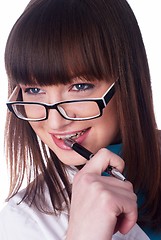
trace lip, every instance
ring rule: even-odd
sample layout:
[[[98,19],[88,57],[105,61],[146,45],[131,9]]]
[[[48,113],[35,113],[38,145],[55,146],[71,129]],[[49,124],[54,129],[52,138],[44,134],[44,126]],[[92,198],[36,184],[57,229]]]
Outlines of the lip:
[[[86,128],[88,129],[83,129],[78,131],[74,131],[66,133],[50,133],[51,136],[53,141],[54,141],[55,145],[58,145],[56,146],[64,150],[73,150],[69,147],[65,145],[67,144],[65,144],[63,139],[59,139],[57,136],[64,138],[65,138],[65,136],[74,134],[78,132],[81,132],[85,130],[85,132],[77,138],[74,138],[74,140],[80,144],[85,140],[90,131],[90,128]]]

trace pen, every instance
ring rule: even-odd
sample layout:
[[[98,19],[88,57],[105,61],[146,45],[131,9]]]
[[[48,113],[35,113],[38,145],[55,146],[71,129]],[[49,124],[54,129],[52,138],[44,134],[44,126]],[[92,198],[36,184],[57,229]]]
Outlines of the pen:
[[[89,160],[94,156],[94,154],[81,145],[77,143],[77,142],[70,138],[66,139],[65,138],[64,142],[67,146],[71,148],[86,159]],[[125,181],[126,179],[117,169],[111,166],[108,166],[107,170],[106,168],[107,173],[111,175],[120,180]]]

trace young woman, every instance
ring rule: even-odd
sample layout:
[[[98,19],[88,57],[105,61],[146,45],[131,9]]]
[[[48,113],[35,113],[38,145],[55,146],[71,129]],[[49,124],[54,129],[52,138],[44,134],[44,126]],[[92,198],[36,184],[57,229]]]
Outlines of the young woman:
[[[139,28],[133,13],[126,0],[32,0],[15,24],[10,34],[6,47],[5,57],[6,69],[9,80],[9,100],[7,104],[9,109],[6,126],[6,150],[11,176],[11,184],[8,204],[1,213],[0,217],[1,239],[65,239],[70,240],[103,239],[161,239],[161,209],[160,205],[161,195],[161,160],[159,134],[154,117],[151,86],[148,65],[144,46]],[[65,143],[65,139],[72,139],[95,155],[89,161],[74,151]],[[104,173],[109,165],[117,169],[125,175],[127,180],[123,181]],[[25,178],[28,184],[26,189],[19,192]],[[136,194],[138,198],[138,217],[137,215]]]

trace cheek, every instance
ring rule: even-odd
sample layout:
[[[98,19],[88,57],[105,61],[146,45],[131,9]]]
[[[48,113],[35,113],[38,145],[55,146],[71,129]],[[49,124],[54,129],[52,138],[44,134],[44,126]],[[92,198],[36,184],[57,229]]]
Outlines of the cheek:
[[[118,125],[118,117],[116,105],[115,101],[114,100],[110,102],[112,103],[108,105],[107,106],[104,110],[104,112],[102,118],[102,124],[107,124],[109,128],[110,124],[112,126],[110,127]]]
[[[119,123],[117,110],[115,98],[114,97],[104,110],[103,119],[102,118],[102,123],[104,126],[104,127],[108,128],[109,131],[111,127],[111,131],[116,132],[114,131],[118,131],[119,127]]]
[[[42,139],[43,137],[44,134],[45,136],[44,130],[44,126],[43,121],[41,122],[30,122],[30,125],[36,134]]]
[[[105,147],[110,144],[120,141],[120,129],[119,124],[117,111],[115,102],[114,100],[110,102],[110,103],[104,110],[103,116],[100,118],[95,126],[95,131],[96,137],[98,140],[99,148],[104,147]]]
[[[115,109],[109,109],[107,112],[106,110],[103,116],[102,123],[103,128],[102,126],[102,135],[107,136],[108,139],[109,137],[110,143],[112,142],[115,142],[116,140],[116,138],[120,130],[118,118],[117,111],[116,113]]]
[[[32,127],[35,132],[39,129],[43,128],[41,127],[42,123],[40,122],[30,122],[30,126]]]

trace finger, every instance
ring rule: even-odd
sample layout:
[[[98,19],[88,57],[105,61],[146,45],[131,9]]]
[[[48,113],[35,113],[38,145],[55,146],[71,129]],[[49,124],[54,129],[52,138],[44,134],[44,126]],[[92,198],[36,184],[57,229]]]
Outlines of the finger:
[[[124,162],[122,158],[108,150],[104,148],[102,148],[88,161],[82,170],[83,173],[95,173],[99,175],[101,175],[102,172],[106,170],[109,165],[114,167],[118,169],[121,173],[123,171],[124,167]]]
[[[124,197],[126,194],[126,198],[123,199],[121,194],[120,196],[120,203],[122,200],[123,206],[122,204],[122,209],[120,209],[120,214],[118,211],[118,216],[117,223],[115,227],[115,231],[118,231],[123,234],[127,234],[136,223],[137,221],[138,216],[137,203],[137,198],[136,194],[131,192],[129,188],[129,191],[126,191]],[[123,195],[123,192],[122,193]],[[119,208],[118,209],[119,211]]]
[[[97,175],[93,175],[95,180],[96,181],[100,181],[106,185],[108,184],[108,189],[110,189],[110,186],[112,191],[112,187],[114,191],[116,187],[116,190],[119,186],[119,189],[124,189],[128,191],[129,193],[133,191],[133,185],[131,184],[132,183],[126,180],[127,181],[121,181],[119,180],[118,182],[118,179],[112,176],[107,176]]]
[[[120,221],[120,225],[118,222],[117,230],[119,230],[119,232],[123,234],[127,234],[135,224],[136,224],[138,215],[137,211],[137,207],[135,208],[134,209],[134,210],[130,212],[125,214],[123,218],[121,215],[122,221]]]

